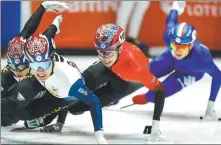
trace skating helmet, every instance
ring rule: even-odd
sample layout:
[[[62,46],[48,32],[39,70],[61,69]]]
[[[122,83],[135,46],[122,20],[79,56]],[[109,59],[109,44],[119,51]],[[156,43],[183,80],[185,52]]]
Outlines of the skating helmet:
[[[8,44],[7,50],[6,53],[6,59],[9,67],[14,71],[22,71],[29,67],[28,61],[25,59],[24,52],[24,48],[26,41],[27,40],[25,40],[21,37],[16,37],[12,39]]]
[[[12,39],[8,44],[6,53],[6,57],[8,64],[22,64],[27,63],[26,59],[25,59],[23,51],[24,51],[25,42],[27,42],[21,37],[16,37]]]
[[[104,50],[113,50],[115,49],[125,41],[125,33],[121,27],[117,25],[113,24],[107,24],[103,25],[98,28],[94,37],[94,44],[97,49]]]
[[[194,27],[190,24],[188,24],[185,22],[178,24],[173,28],[172,29],[169,36],[170,37],[170,41],[174,43],[181,44],[188,44],[193,43],[196,39],[196,31]]]
[[[29,62],[41,62],[46,61],[50,58],[52,57],[52,56],[55,52],[56,47],[53,39],[52,38],[48,38],[44,35],[40,34],[36,34],[32,36],[27,42],[24,49],[24,54],[26,58]]]

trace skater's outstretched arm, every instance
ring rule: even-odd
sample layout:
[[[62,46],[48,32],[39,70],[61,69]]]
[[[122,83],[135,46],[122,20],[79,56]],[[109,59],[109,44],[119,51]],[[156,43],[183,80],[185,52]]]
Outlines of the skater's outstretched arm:
[[[28,39],[34,34],[38,27],[41,21],[45,11],[59,12],[58,11],[58,7],[62,7],[66,9],[68,8],[66,4],[61,2],[55,1],[44,1],[39,7],[32,15],[26,23],[24,27],[19,35],[21,37],[23,37],[23,39]]]
[[[183,13],[186,5],[186,2],[184,1],[174,1],[170,12],[168,16],[167,17],[166,21],[166,25],[164,33],[164,38],[163,36],[164,41],[168,48],[170,46],[170,42],[169,35],[172,28],[177,24],[178,24],[178,15]]]

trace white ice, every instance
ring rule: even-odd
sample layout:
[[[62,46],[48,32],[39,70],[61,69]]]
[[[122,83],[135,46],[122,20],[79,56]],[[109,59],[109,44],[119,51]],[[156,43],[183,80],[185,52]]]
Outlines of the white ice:
[[[189,86],[178,93],[166,99],[164,111],[162,115],[160,127],[163,135],[169,138],[176,144],[219,144],[221,143],[221,121],[200,121],[199,117],[204,114],[209,96],[211,83],[211,78],[209,75],[205,75],[203,79]],[[129,107],[121,110],[120,107],[131,103],[131,97],[135,94],[139,94],[147,91],[146,87],[139,90],[121,100],[117,106],[108,107],[103,109],[103,120],[105,136],[109,144],[146,144],[148,136],[143,134],[144,127],[147,125],[151,125],[153,109],[154,105],[149,103],[150,104]],[[12,143],[16,144],[35,143],[66,144],[86,144],[90,143],[95,144],[96,142],[94,136],[92,123],[89,111],[81,115],[74,116],[69,114],[63,129],[61,133],[40,133],[38,128],[27,132],[10,132],[11,128],[22,126],[22,122],[20,122],[14,126],[10,127],[1,127],[1,143]],[[97,59],[97,57],[89,57],[76,56],[72,57],[66,57],[75,61],[81,70],[86,69],[91,63]],[[217,115],[221,117],[221,90],[220,90],[216,101],[215,108]],[[221,70],[221,60],[215,59],[215,62]],[[2,60],[1,65],[5,66],[5,60]]]

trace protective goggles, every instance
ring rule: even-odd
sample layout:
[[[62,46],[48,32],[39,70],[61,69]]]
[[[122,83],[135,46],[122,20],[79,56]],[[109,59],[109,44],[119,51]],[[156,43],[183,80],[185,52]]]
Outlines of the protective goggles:
[[[190,44],[177,44],[172,42],[171,41],[170,46],[172,50],[177,50],[178,49],[182,51],[185,51],[190,49]]]
[[[107,51],[101,50],[97,50],[99,56],[103,57],[107,57],[112,56],[118,53],[118,51],[114,50],[105,50]]]
[[[121,46],[122,45],[118,46],[118,47],[105,50],[103,50],[97,49],[97,52],[99,56],[104,57],[108,57],[112,56],[116,54],[118,54],[119,49]]]
[[[10,68],[11,69],[14,71],[22,71],[28,68],[29,66],[29,64],[8,64],[8,65]]]
[[[29,64],[30,68],[34,70],[35,71],[45,70],[50,69],[48,68],[52,65],[52,61],[45,61],[41,62],[37,62],[31,63]]]

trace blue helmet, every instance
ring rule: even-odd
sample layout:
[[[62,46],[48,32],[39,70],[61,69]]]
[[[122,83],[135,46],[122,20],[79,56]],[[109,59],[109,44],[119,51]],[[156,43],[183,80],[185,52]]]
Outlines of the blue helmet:
[[[26,43],[24,50],[24,54],[26,58],[29,62],[40,62],[45,61],[52,57],[52,56],[55,52],[56,47],[54,42],[52,38],[48,38],[44,35],[40,34],[35,34],[37,35],[33,35]]]
[[[183,22],[183,23],[178,24],[174,27],[172,29],[169,35],[170,39],[170,41],[178,44],[189,44],[195,41],[196,39],[196,32],[195,28],[191,25],[186,23],[187,22]]]
[[[10,64],[17,64],[15,65],[22,64],[26,64],[27,62],[27,61],[24,56],[24,53],[23,52],[26,41],[21,37],[18,36],[18,37],[13,38],[8,44],[6,54],[7,63]]]

